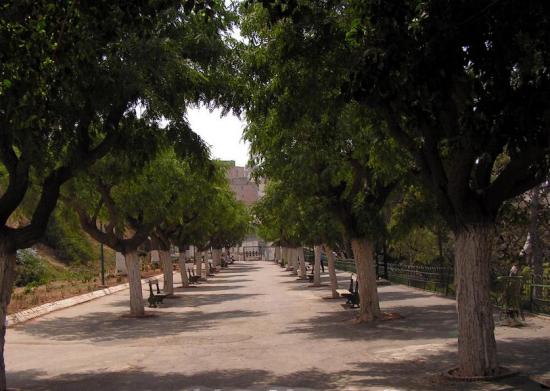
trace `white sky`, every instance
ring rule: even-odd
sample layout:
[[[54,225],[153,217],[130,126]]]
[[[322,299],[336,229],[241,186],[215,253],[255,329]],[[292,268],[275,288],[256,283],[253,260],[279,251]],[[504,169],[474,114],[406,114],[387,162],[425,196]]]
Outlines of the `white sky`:
[[[188,112],[188,119],[192,129],[203,138],[208,145],[210,145],[212,157],[217,159],[226,160],[235,160],[238,166],[245,166],[248,160],[249,145],[242,140],[242,133],[245,123],[234,115],[230,113],[224,117],[220,117],[221,110],[216,109],[211,112],[204,107],[190,109]]]

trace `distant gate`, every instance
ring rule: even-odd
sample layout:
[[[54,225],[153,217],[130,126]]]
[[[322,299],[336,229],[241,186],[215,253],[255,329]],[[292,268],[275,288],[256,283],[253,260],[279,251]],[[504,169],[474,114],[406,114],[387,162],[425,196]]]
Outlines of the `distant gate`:
[[[266,261],[275,259],[275,247],[267,246],[243,246],[243,260],[247,261],[258,260],[266,260]]]

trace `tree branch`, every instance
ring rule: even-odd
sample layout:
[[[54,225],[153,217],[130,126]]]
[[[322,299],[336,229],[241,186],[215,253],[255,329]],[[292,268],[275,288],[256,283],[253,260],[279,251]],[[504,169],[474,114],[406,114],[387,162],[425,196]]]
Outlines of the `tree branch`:
[[[535,167],[537,163],[542,162],[546,155],[547,159],[549,152],[537,146],[533,146],[523,151],[522,154],[512,159],[499,175],[490,185],[485,192],[483,199],[483,203],[486,210],[496,213],[504,201],[519,195],[539,184],[543,182],[547,179],[548,172],[539,167]]]
[[[8,172],[9,178],[9,182],[5,192],[0,199],[0,223],[4,226],[11,214],[15,211],[22,201],[28,189],[29,183],[29,176],[30,162],[24,153],[19,159],[11,146],[5,139],[0,144],[0,157]]]
[[[17,248],[25,248],[30,246],[40,239],[46,228],[49,217],[56,205],[60,192],[60,187],[77,172],[88,167],[107,153],[118,136],[116,130],[125,110],[119,108],[112,110],[105,122],[104,126],[107,136],[93,149],[82,156],[76,157],[66,166],[62,166],[52,171],[45,180],[42,186],[42,192],[39,200],[31,219],[31,223],[26,226],[13,231],[15,244]]]

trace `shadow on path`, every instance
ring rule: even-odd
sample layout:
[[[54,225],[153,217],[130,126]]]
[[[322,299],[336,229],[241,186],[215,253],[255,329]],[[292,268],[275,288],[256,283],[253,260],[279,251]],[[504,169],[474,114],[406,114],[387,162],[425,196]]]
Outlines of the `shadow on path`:
[[[311,339],[364,340],[402,340],[448,338],[456,338],[456,321],[455,306],[438,305],[423,308],[415,307],[394,307],[390,310],[400,313],[404,318],[359,325],[351,323],[356,311],[349,311],[326,312],[301,322],[288,325],[292,332],[309,334]]]
[[[96,342],[100,342],[152,337],[175,335],[185,332],[203,330],[208,327],[213,327],[227,319],[263,316],[265,313],[256,311],[236,310],[238,311],[229,311],[206,313],[198,311],[182,313],[170,312],[155,312],[156,316],[145,318],[130,318],[122,317],[118,314],[109,312],[96,312],[77,317],[59,318],[26,324],[22,332],[52,340],[69,341],[90,340]]]
[[[144,371],[139,367],[114,372],[109,370],[84,373],[76,373],[47,378],[45,373],[37,371],[28,371],[14,372],[8,374],[9,385],[27,390],[138,390],[177,390],[198,388],[202,391],[213,389],[233,389],[264,390],[268,389],[277,390],[292,388],[297,391],[301,389],[318,390],[332,390],[352,387],[356,389],[368,389],[374,387],[415,391],[428,390],[447,390],[451,391],[468,390],[520,390],[531,391],[540,390],[540,386],[529,379],[528,375],[543,374],[550,357],[547,348],[544,352],[541,348],[549,346],[550,340],[543,338],[525,340],[510,340],[499,343],[501,360],[504,364],[523,372],[518,376],[493,382],[479,382],[473,383],[451,382],[441,376],[442,371],[456,365],[456,354],[452,351],[434,352],[418,350],[411,358],[380,356],[376,360],[356,361],[349,370],[331,371],[329,365],[322,368],[310,368],[283,375],[277,375],[270,371],[257,369],[242,369],[218,370],[187,374],[179,372],[163,373]],[[507,355],[507,351],[514,351],[514,355]]]

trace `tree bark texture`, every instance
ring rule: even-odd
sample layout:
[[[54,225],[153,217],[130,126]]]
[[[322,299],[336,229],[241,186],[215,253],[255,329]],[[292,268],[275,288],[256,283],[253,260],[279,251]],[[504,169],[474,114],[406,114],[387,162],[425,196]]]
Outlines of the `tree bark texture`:
[[[299,262],[299,266],[300,270],[299,277],[305,279],[307,274],[305,258],[305,255],[303,247],[299,247],[298,252]]]
[[[533,276],[535,284],[543,284],[543,275],[544,271],[543,262],[543,244],[539,230],[541,203],[541,191],[543,196],[547,190],[540,185],[531,190],[530,213],[530,220],[528,236],[525,247],[529,250],[526,255],[533,272]],[[543,298],[543,291],[542,286],[535,286],[533,290],[534,298]]]
[[[358,320],[360,322],[370,322],[380,318],[379,299],[377,289],[376,274],[373,253],[373,247],[371,242],[363,238],[355,238],[351,240],[352,249],[354,256],[356,267],[360,302]]]
[[[316,286],[320,286],[321,284],[321,277],[320,273],[321,269],[321,246],[319,245],[315,245],[314,248],[314,272],[313,285]]]
[[[202,277],[202,253],[200,253],[198,258],[195,258],[195,271],[197,276]]]
[[[291,254],[292,264],[293,270],[292,270],[294,275],[298,275],[299,263],[298,253],[298,249],[296,248],[292,248],[291,250]]]
[[[328,262],[328,269],[330,282],[330,286],[332,294],[332,298],[339,298],[339,295],[337,291],[338,287],[335,265],[335,260],[334,255],[330,246],[325,244],[324,246],[324,250],[327,256]]]
[[[284,255],[286,267],[286,271],[290,271],[292,267],[291,254],[291,248],[287,247],[285,247],[284,250]]]
[[[10,302],[15,280],[16,251],[9,243],[9,239],[3,239],[0,242],[0,284],[1,304],[0,309],[1,313],[0,320],[0,384],[0,390],[6,390],[6,376],[4,354],[6,327],[6,323],[7,309]]]
[[[160,258],[160,262],[162,266],[164,280],[163,285],[163,289],[164,293],[168,295],[172,295],[174,291],[173,286],[173,267],[171,259],[170,252],[165,250],[160,250],[159,253]]]
[[[140,269],[138,253],[134,250],[124,254],[128,280],[129,284],[130,302],[130,314],[133,316],[144,316],[145,314]]]
[[[219,266],[221,265],[221,261],[222,249],[213,249],[212,252],[213,265],[215,266]]]
[[[180,252],[178,260],[179,265],[182,284],[182,287],[189,287],[189,280],[187,272],[186,263],[186,259],[185,252]]]
[[[493,242],[494,230],[491,224],[468,225],[465,229],[456,233],[455,253],[456,263],[456,282],[458,315],[458,335],[459,371],[460,376],[468,377],[475,376],[487,376],[495,374],[498,368],[496,343],[494,333],[493,313],[490,298],[490,262]]]
[[[201,278],[204,278],[202,279],[207,280],[209,271],[208,269],[208,265],[207,252],[202,252],[201,260],[203,263],[201,273]]]

